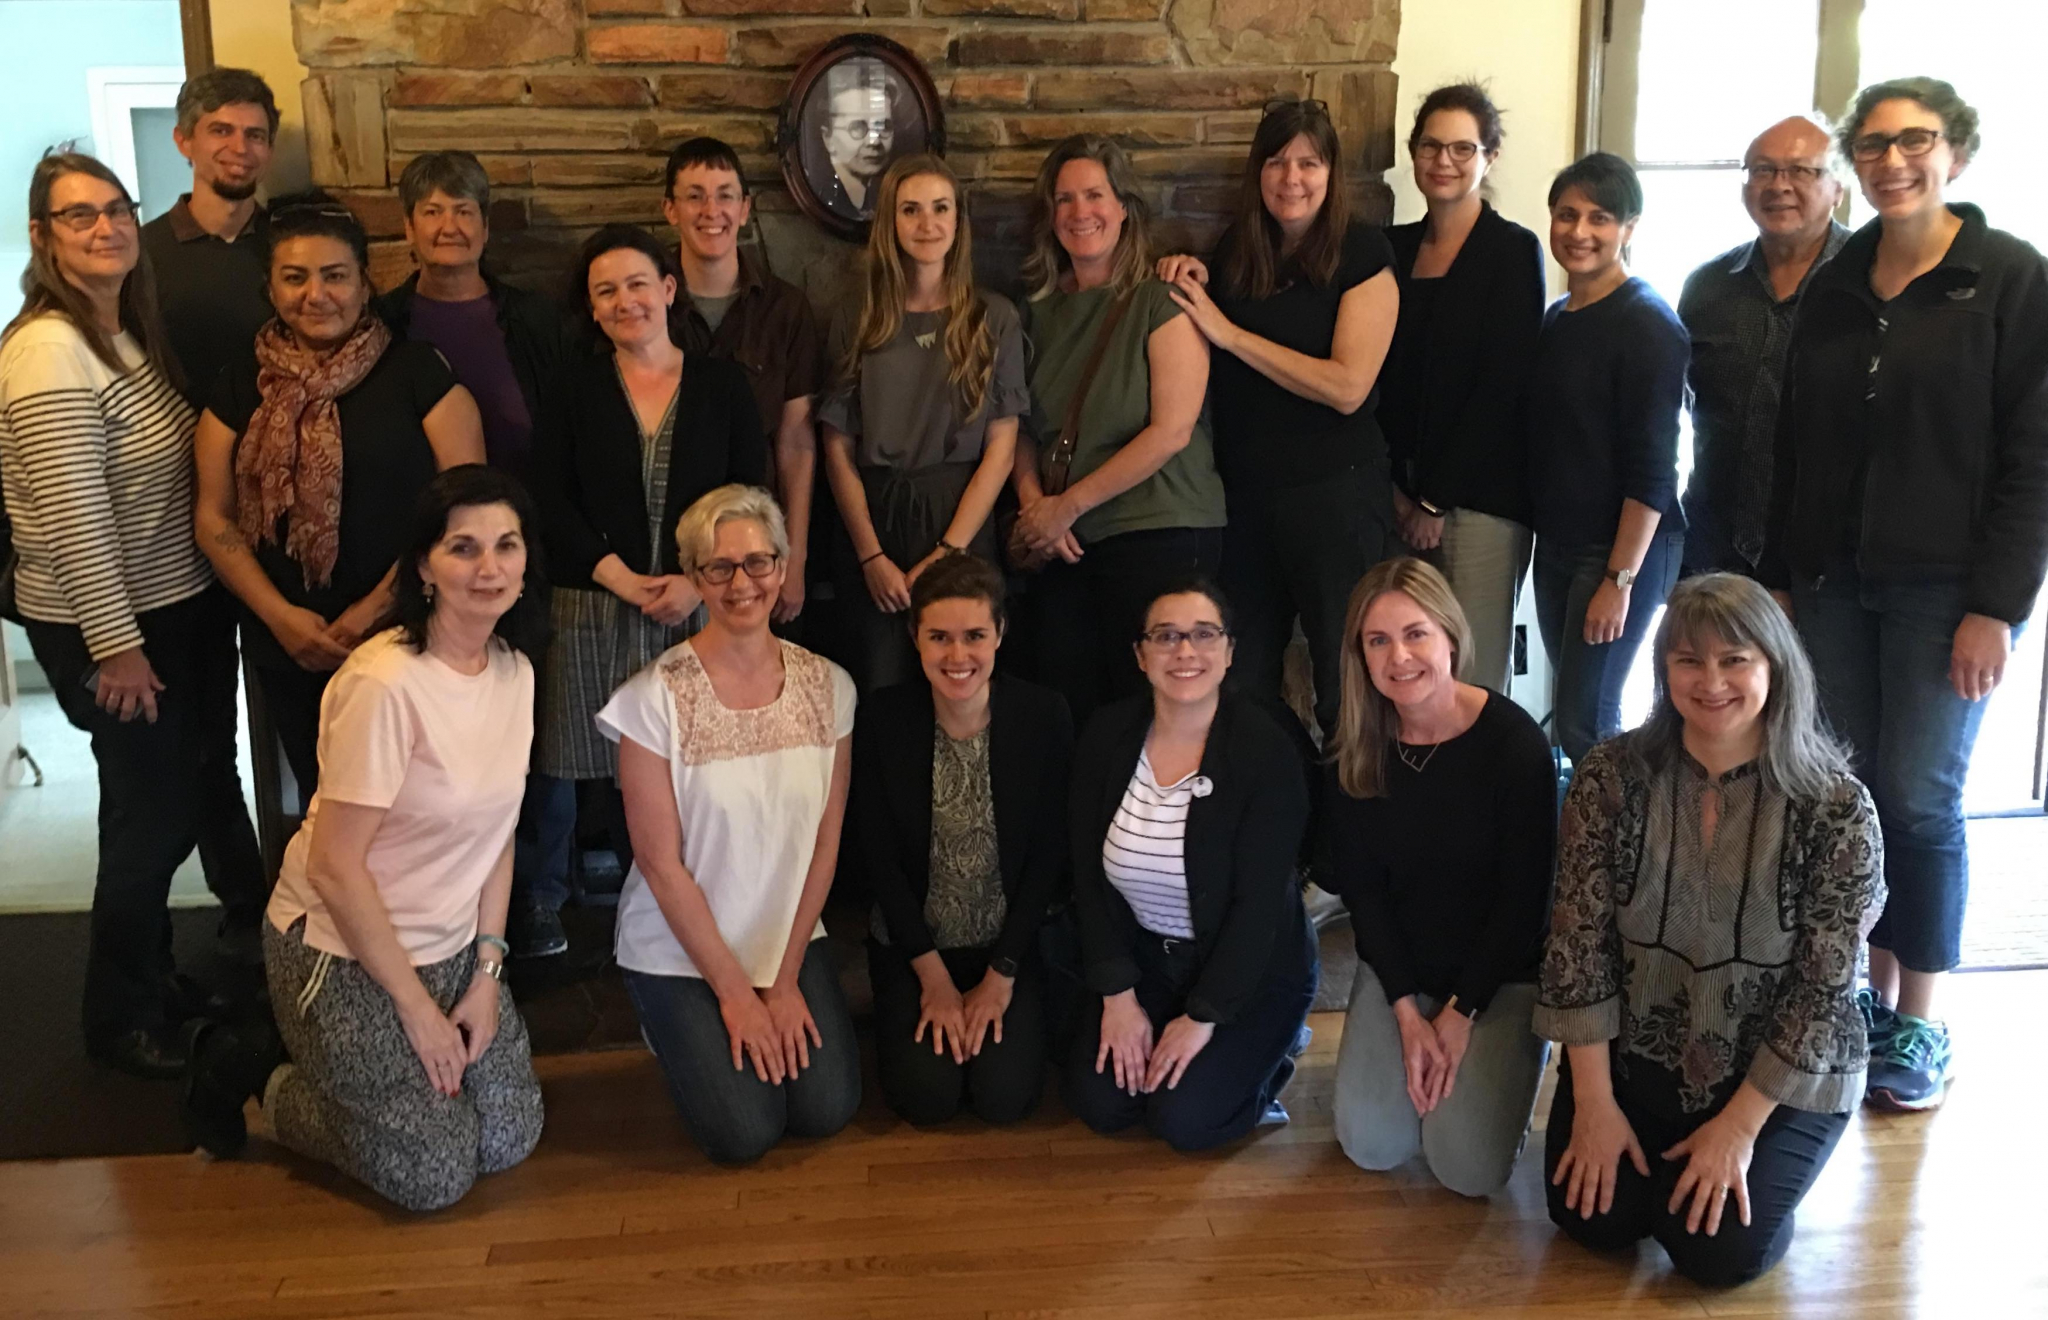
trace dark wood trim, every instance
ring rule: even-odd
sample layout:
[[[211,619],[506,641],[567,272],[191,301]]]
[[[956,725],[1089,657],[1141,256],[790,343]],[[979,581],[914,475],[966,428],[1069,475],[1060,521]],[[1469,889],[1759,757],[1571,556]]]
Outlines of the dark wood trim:
[[[777,146],[784,182],[801,212],[832,234],[850,240],[865,241],[870,222],[845,216],[831,209],[813,190],[806,166],[802,111],[812,87],[833,66],[849,58],[864,57],[878,59],[902,77],[916,99],[926,127],[926,152],[943,157],[945,150],[944,109],[932,79],[920,60],[903,45],[871,33],[850,33],[825,44],[797,69],[778,117]]]
[[[180,15],[186,73],[188,78],[206,72],[214,66],[214,58],[210,9],[211,0],[180,0]]]

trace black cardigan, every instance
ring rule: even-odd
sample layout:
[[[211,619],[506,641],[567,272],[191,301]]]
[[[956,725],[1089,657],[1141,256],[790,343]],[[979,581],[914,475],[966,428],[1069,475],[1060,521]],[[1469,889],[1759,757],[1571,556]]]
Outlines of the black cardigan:
[[[638,420],[620,383],[610,350],[574,353],[562,372],[537,440],[537,495],[545,531],[549,581],[560,588],[598,589],[590,574],[605,555],[615,553],[636,573],[676,574],[682,570],[673,530],[682,512],[700,496],[725,483],[764,484],[767,470],[766,443],[743,368],[696,353],[685,356],[673,434],[658,563],[650,546]]]
[[[1059,896],[1067,866],[1063,821],[1074,738],[1071,718],[1063,698],[1051,690],[1003,676],[990,688],[989,769],[1006,918],[990,957],[1023,963],[1029,957],[1048,906]],[[859,855],[888,929],[892,949],[908,961],[936,947],[923,915],[928,886],[932,823],[931,803],[935,712],[929,685],[921,678],[871,694],[854,729],[851,816]]]
[[[1295,744],[1250,699],[1225,690],[1210,730],[1200,768],[1212,791],[1192,800],[1187,819],[1183,859],[1200,970],[1186,1000],[1186,1013],[1199,1021],[1227,1023],[1247,1005],[1271,965],[1301,956],[1307,923],[1294,870],[1310,810],[1307,772]],[[1134,771],[1154,716],[1150,691],[1101,709],[1090,722],[1075,757],[1071,804],[1071,831],[1076,898],[1086,981],[1105,997],[1133,988],[1140,976],[1133,949],[1144,934],[1124,899],[1107,879],[1102,862],[1103,841]]]
[[[1425,329],[1404,318],[1381,379],[1380,420],[1392,454],[1397,482],[1407,493],[1443,509],[1466,508],[1528,524],[1530,515],[1526,476],[1526,442],[1519,412],[1528,374],[1537,350],[1545,304],[1545,268],[1541,244],[1535,235],[1483,203],[1481,215],[1448,271],[1434,282],[1433,310]],[[1411,272],[1423,241],[1426,219],[1386,229],[1395,257],[1396,276],[1406,305],[1414,282]]]

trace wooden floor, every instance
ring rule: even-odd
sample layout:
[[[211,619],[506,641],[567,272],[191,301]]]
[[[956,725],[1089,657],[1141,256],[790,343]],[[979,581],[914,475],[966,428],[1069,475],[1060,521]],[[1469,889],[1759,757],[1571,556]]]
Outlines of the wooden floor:
[[[1339,1017],[1319,1016],[1315,1046],[1288,1098],[1296,1121],[1208,1157],[1178,1157],[1146,1139],[1098,1139],[1056,1109],[1014,1130],[910,1131],[871,1101],[850,1131],[826,1143],[792,1143],[749,1171],[714,1170],[685,1146],[649,1058],[632,1052],[547,1059],[548,1134],[528,1164],[483,1183],[453,1211],[422,1218],[391,1212],[336,1177],[267,1147],[232,1165],[186,1156],[0,1165],[0,1313],[192,1317],[467,1316],[892,1317],[920,1320],[1181,1320],[1361,1316],[1785,1316],[1994,1320],[2048,1314],[2044,1134],[2048,1076],[2039,1025],[2048,972],[1963,975],[1949,989],[1963,1076],[1936,1115],[1859,1117],[1805,1207],[1790,1259],[1771,1276],[1735,1293],[1711,1294],[1669,1277],[1653,1245],[1631,1260],[1596,1259],[1557,1237],[1544,1215],[1535,1137],[1507,1194],[1483,1204],[1436,1190],[1419,1171],[1369,1176],[1346,1163],[1331,1135],[1329,1097]]]

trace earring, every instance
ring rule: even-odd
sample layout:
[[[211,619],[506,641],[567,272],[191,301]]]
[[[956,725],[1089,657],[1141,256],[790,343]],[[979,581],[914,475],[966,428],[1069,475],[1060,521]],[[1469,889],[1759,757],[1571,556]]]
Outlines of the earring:
[[[423,593],[424,597],[428,602],[432,602],[435,596],[435,586],[430,582],[423,584]]]

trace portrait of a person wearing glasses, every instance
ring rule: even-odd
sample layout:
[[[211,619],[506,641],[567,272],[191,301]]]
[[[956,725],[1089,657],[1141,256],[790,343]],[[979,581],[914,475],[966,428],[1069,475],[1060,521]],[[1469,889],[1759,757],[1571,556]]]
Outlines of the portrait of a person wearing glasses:
[[[878,183],[897,155],[924,149],[923,128],[903,125],[899,118],[915,101],[901,77],[880,59],[858,55],[829,67],[808,97],[803,116],[806,135],[821,145],[821,152],[807,153],[806,173],[815,196],[830,212],[861,221],[873,217]]]

